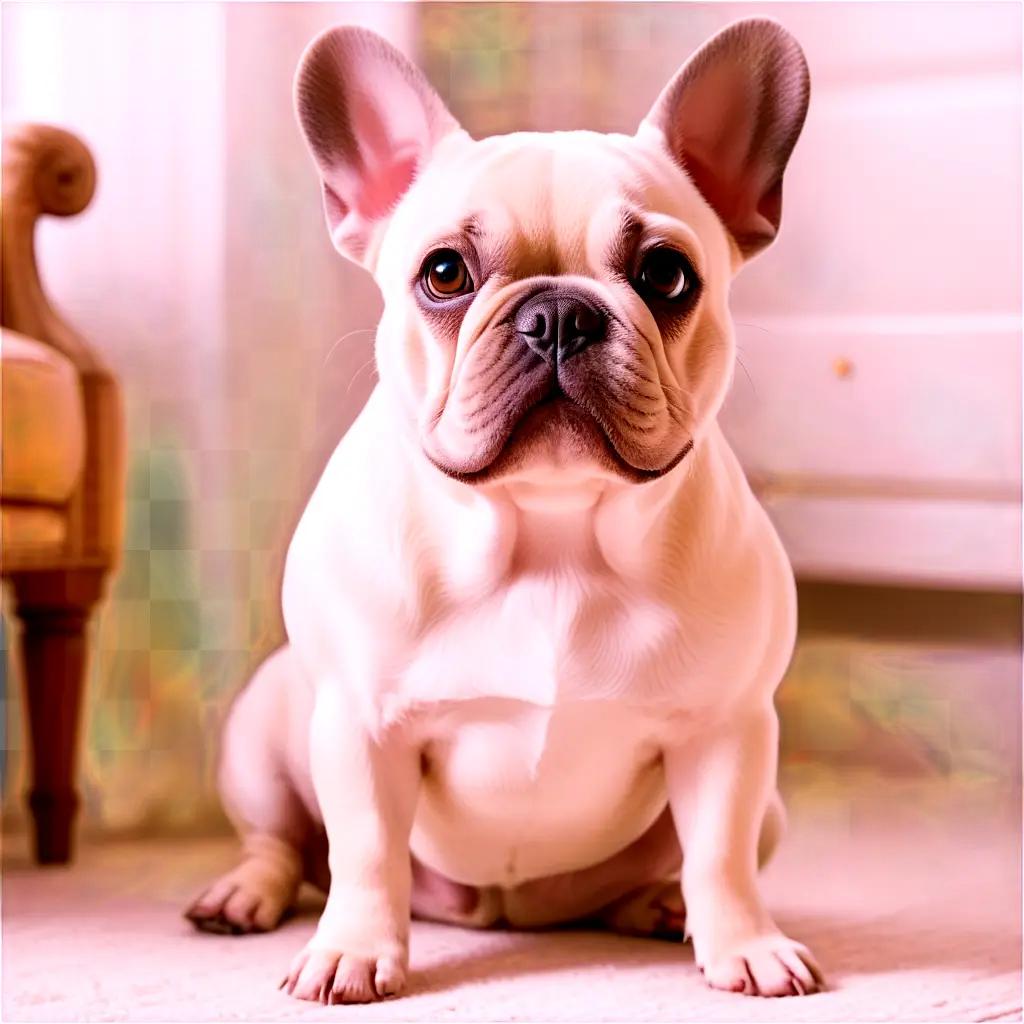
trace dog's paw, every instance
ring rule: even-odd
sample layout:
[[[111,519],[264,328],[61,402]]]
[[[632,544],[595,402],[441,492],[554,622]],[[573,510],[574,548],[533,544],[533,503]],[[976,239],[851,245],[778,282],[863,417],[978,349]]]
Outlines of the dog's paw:
[[[295,899],[298,883],[297,878],[266,869],[247,861],[218,879],[185,910],[184,916],[200,930],[224,934],[237,935],[271,930],[278,924]]]
[[[288,973],[278,986],[289,994],[303,1000],[318,1001],[326,1005],[337,1004],[367,1003],[399,994],[405,985],[406,973],[403,957],[390,953],[370,957],[344,953],[340,951],[307,946],[293,960]]]
[[[685,908],[678,880],[646,886],[621,898],[600,912],[599,919],[604,926],[610,930],[625,935],[663,939],[671,941],[683,941],[685,934]]]
[[[772,997],[809,994],[825,989],[825,980],[814,958],[807,948],[779,933],[757,937],[736,943],[699,961],[699,967],[707,983],[713,988],[753,995]]]

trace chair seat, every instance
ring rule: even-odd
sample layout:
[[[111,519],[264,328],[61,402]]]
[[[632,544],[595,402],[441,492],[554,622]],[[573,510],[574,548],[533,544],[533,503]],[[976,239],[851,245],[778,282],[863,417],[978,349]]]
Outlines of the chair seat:
[[[2,505],[0,509],[0,534],[3,540],[3,557],[6,570],[28,568],[40,564],[45,564],[62,552],[67,536],[67,518],[59,509],[41,506]]]
[[[82,396],[77,373],[71,362],[52,348],[5,328],[0,336],[0,379],[2,383],[2,433],[0,437],[0,499],[5,503],[59,506],[68,500],[83,469],[85,442],[85,426]],[[52,524],[43,532],[51,534]]]

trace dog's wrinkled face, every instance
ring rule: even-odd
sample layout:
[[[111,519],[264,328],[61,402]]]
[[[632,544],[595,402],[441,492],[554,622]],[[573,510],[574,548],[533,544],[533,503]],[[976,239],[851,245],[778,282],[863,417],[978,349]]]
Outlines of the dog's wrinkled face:
[[[386,314],[388,329],[382,332],[381,372],[405,375],[405,391],[414,398],[424,452],[442,470],[467,480],[582,464],[637,481],[665,473],[685,455],[702,420],[716,407],[729,375],[733,355],[725,303],[730,270],[726,235],[695,189],[669,160],[624,138],[576,132],[565,136],[519,135],[475,142],[461,139],[427,168],[395,215],[381,248],[378,273],[385,295],[402,296]]]
[[[681,462],[719,409],[733,370],[733,339],[727,304],[729,282],[742,261],[771,241],[780,219],[782,171],[802,124],[807,102],[806,66],[795,42],[775,22],[747,21],[728,28],[700,51],[670,83],[634,137],[580,132],[511,135],[475,141],[461,130],[416,69],[377,36],[347,27],[324,33],[308,50],[296,81],[299,116],[324,182],[325,205],[336,246],[372,269],[386,299],[377,345],[380,379],[404,408],[426,458],[449,476],[471,483],[542,474],[606,475],[638,483],[663,475]]]

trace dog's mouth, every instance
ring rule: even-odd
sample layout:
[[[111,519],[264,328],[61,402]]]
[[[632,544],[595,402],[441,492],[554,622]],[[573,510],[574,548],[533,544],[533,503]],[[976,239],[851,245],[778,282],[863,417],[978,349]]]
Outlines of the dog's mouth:
[[[528,470],[539,454],[547,455],[546,461],[558,470],[584,458],[612,475],[634,483],[644,483],[660,478],[678,466],[692,450],[693,441],[689,438],[666,464],[653,468],[642,468],[633,464],[616,446],[613,433],[600,415],[568,395],[557,382],[553,381],[547,391],[526,408],[490,461],[485,465],[472,468],[459,468],[424,446],[424,453],[434,466],[451,478],[470,484],[481,484]]]

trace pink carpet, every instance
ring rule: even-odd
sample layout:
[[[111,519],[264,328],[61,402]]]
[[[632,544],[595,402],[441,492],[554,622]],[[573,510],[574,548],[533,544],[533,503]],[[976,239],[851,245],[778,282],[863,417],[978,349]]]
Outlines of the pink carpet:
[[[3,888],[3,1019],[49,1021],[103,1020],[652,1021],[997,1021],[1021,1019],[1020,826],[1008,815],[982,814],[969,792],[954,803],[890,786],[871,797],[797,805],[781,854],[765,873],[765,890],[782,926],[814,949],[830,977],[830,991],[806,998],[769,1001],[707,991],[697,974],[689,947],[579,932],[536,934],[478,933],[420,923],[413,926],[411,991],[400,1000],[364,1007],[326,1007],[294,1001],[274,988],[289,961],[315,927],[315,901],[274,934],[239,938],[197,934],[178,916],[186,899],[233,857],[233,843],[221,840],[140,842],[84,846],[74,868],[41,870],[29,866],[20,840],[6,842]]]

